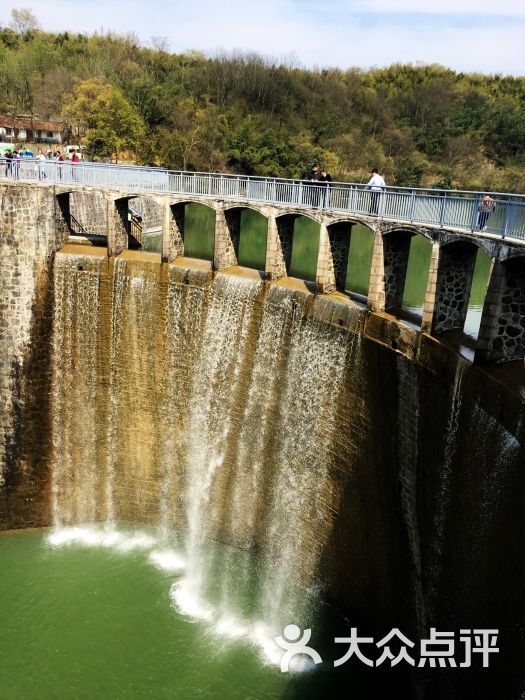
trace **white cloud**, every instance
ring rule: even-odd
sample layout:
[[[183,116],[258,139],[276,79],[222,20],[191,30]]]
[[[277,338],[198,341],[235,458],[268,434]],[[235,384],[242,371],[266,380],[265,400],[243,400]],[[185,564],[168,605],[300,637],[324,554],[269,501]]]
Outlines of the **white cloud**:
[[[525,18],[525,4],[519,0],[500,0],[496,3],[492,0],[426,0],[368,0],[353,0],[353,1],[341,4],[360,12],[375,13],[381,12],[390,13],[403,13],[441,15],[464,15],[476,18],[489,15],[493,16],[516,17]]]
[[[136,33],[145,44],[154,36],[166,36],[173,51],[178,52],[192,48],[211,54],[218,49],[252,51],[277,59],[293,55],[305,66],[371,67],[388,65],[395,62],[437,62],[457,70],[490,73],[524,74],[523,37],[525,26],[525,3],[503,0],[493,6],[483,0],[443,0],[425,3],[420,0],[354,0],[346,2],[331,0],[266,0],[262,3],[239,0],[220,3],[215,0],[199,0],[198,4],[180,0],[168,4],[159,0],[109,0],[105,4],[100,0],[27,0],[44,28],[53,31],[65,30],[88,33],[98,30]],[[456,15],[460,12],[478,20],[485,13],[515,16],[514,20],[481,24],[477,21],[470,24],[463,16],[460,22],[434,16],[446,12]],[[0,20],[7,23],[11,7],[21,6],[14,0],[4,0]],[[394,12],[398,13],[394,21],[386,23],[379,13],[383,11]],[[416,27],[411,20],[414,12],[420,13]],[[373,13],[364,17],[357,9]]]

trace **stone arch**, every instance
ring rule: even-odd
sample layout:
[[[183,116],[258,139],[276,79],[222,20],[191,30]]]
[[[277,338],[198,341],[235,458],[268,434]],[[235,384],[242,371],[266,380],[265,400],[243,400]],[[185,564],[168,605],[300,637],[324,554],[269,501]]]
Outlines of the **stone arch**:
[[[420,232],[408,227],[401,228],[397,226],[381,233],[383,251],[385,311],[399,311],[402,307],[412,238]]]
[[[91,189],[72,190],[69,194],[69,207],[71,226],[71,233],[91,237],[107,237],[108,222],[107,215],[107,197],[101,190]]]
[[[220,212],[217,207],[211,205],[211,203],[200,200],[185,200],[171,204],[171,211],[178,213],[179,221],[182,216],[182,239],[184,256],[211,261],[216,261],[216,238],[217,218]],[[173,215],[177,218],[177,214]]]
[[[310,281],[316,281],[320,238],[320,229],[321,225],[317,217],[308,215],[299,210],[294,211],[288,211],[276,217],[277,235],[286,274]],[[313,225],[320,227],[315,242],[312,235]],[[296,228],[298,220],[306,222],[300,229]]]
[[[224,211],[229,211],[238,209],[241,210],[250,210],[260,214],[266,218],[268,218],[268,212],[266,207],[257,207],[249,203],[245,204],[234,202],[225,202],[224,207]]]
[[[164,203],[162,198],[147,194],[138,194],[128,199],[128,221],[130,225],[130,233],[136,240],[140,241],[141,247],[146,251],[162,253],[162,237],[164,213]]]
[[[266,270],[267,258],[268,228],[268,214],[254,206],[246,206],[237,204],[224,207],[225,219],[230,239],[233,245],[237,264],[259,270]]]
[[[488,256],[492,258],[496,256],[501,246],[501,241],[495,241],[468,234],[452,234],[443,234],[440,239],[440,247],[443,248],[458,242],[464,242],[483,250]]]
[[[188,204],[198,204],[214,210],[218,209],[219,202],[215,200],[211,200],[201,196],[201,197],[196,196],[194,197],[184,195],[183,197],[169,196],[170,205],[180,205],[184,206]]]
[[[350,243],[350,253],[347,271],[347,291],[356,298],[361,301],[367,300],[369,294],[371,281],[372,269],[377,232],[368,223],[357,222],[352,228]],[[381,276],[383,273],[383,264],[381,258]]]
[[[375,233],[372,227],[358,218],[343,216],[341,217],[331,217],[327,223],[327,234],[330,260],[333,268],[333,276],[335,284],[335,288],[339,290],[357,294],[359,298],[367,296],[369,284],[373,250],[371,245],[369,255],[365,255],[365,266],[362,265],[363,260],[361,255],[358,265],[354,264],[358,259],[359,252],[363,252],[363,244],[360,234],[366,230],[369,234],[372,243]],[[368,258],[368,264],[366,264],[366,258]]]
[[[488,288],[482,315],[476,354],[476,360],[483,364],[492,363],[498,363],[525,358],[525,251],[512,256],[503,261],[497,261],[494,265]]]
[[[412,236],[417,235],[422,237],[430,243],[434,243],[434,236],[432,230],[417,226],[412,224],[406,223],[401,224],[397,223],[390,224],[383,224],[380,229],[383,236],[395,233],[406,233]]]
[[[463,330],[468,309],[477,253],[480,247],[473,241],[462,237],[455,240],[447,241],[440,246],[435,295],[433,319],[430,332],[438,334],[451,330]]]
[[[283,274],[287,275],[290,274],[291,266],[292,252],[294,229],[294,222],[298,215],[294,213],[284,213],[275,217],[279,253],[282,260]]]
[[[345,292],[347,272],[350,252],[352,223],[342,220],[327,224],[328,241],[330,258],[335,282],[335,288]]]

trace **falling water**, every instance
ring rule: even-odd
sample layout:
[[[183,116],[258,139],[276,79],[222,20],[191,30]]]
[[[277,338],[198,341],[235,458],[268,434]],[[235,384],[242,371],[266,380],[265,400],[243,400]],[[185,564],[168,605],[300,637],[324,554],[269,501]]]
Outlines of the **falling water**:
[[[434,516],[434,530],[431,543],[431,550],[433,554],[433,560],[431,566],[431,575],[429,587],[429,597],[430,605],[434,604],[440,577],[447,516],[451,495],[452,467],[457,445],[457,437],[461,411],[463,394],[463,380],[469,364],[463,357],[458,357],[455,371],[454,382],[451,393],[450,408],[445,437],[444,452],[439,481],[439,489],[436,493]]]
[[[188,408],[187,431],[185,436],[186,448],[187,475],[185,484],[186,548],[188,558],[187,575],[175,593],[179,605],[187,610],[204,610],[207,588],[210,584],[209,572],[213,564],[213,557],[207,546],[220,532],[222,516],[228,504],[225,492],[228,479],[236,478],[229,465],[228,452],[237,439],[236,417],[243,394],[243,359],[247,356],[255,298],[262,283],[219,274],[214,282],[202,333],[202,340],[195,369],[192,375],[191,402]]]
[[[55,286],[53,414],[53,505],[56,525],[104,520],[110,524],[122,520],[157,523],[163,542],[170,540],[186,563],[185,573],[173,586],[173,600],[183,613],[209,618],[220,632],[253,635],[256,621],[274,633],[291,621],[300,622],[307,612],[321,555],[330,535],[337,502],[335,478],[336,456],[331,448],[336,435],[339,398],[348,368],[359,355],[360,344],[352,345],[358,312],[343,304],[241,276],[217,274],[212,283],[207,270],[161,265],[142,254],[128,252],[108,265],[101,256],[57,255]]]
[[[422,585],[421,549],[417,513],[417,477],[419,426],[419,391],[417,369],[413,363],[408,361],[399,354],[396,359],[399,388],[398,393],[398,426],[399,437],[398,448],[399,470],[401,486],[400,490],[402,505],[402,510],[409,546],[413,569],[411,579],[418,627],[421,632],[426,628],[426,618]]]
[[[95,426],[97,422],[98,358],[97,348],[100,317],[99,312],[99,278],[104,259],[99,256],[79,256],[60,253],[56,255],[54,290],[55,301],[53,347],[52,436],[53,440],[52,492],[54,523],[59,525],[96,520],[99,516],[99,496],[101,488],[101,473],[93,467],[97,451]]]

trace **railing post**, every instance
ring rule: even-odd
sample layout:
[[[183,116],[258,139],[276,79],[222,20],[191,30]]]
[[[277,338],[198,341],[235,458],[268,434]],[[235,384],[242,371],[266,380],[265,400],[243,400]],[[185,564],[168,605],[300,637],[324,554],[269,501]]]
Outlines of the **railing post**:
[[[513,208],[513,203],[509,200],[507,200],[503,225],[502,230],[502,239],[504,239],[508,232],[509,222],[511,218],[510,213]]]
[[[478,196],[476,199],[472,200],[473,204],[473,208],[471,220],[471,226],[470,231],[474,232],[477,226],[479,208],[481,201],[481,197]]]
[[[445,216],[447,201],[447,193],[445,192],[442,198],[441,206],[440,219],[440,226],[443,227],[444,225],[445,220]]]
[[[413,222],[414,218],[415,205],[416,199],[416,194],[413,189],[411,192],[411,198],[410,207],[409,218],[410,222]]]

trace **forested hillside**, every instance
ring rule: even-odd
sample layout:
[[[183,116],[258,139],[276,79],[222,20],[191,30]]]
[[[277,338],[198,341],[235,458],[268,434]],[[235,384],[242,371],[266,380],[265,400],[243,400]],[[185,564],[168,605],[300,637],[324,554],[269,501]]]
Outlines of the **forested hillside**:
[[[93,158],[108,157],[178,169],[237,172],[284,177],[301,177],[315,160],[338,180],[363,181],[372,165],[383,171],[388,184],[471,188],[525,192],[525,78],[456,73],[437,65],[425,66],[398,65],[365,71],[356,68],[313,71],[293,66],[275,65],[257,55],[235,55],[208,57],[195,53],[170,54],[159,43],[158,48],[143,48],[134,36],[55,34],[41,32],[33,21],[0,29],[0,113],[67,119]]]

